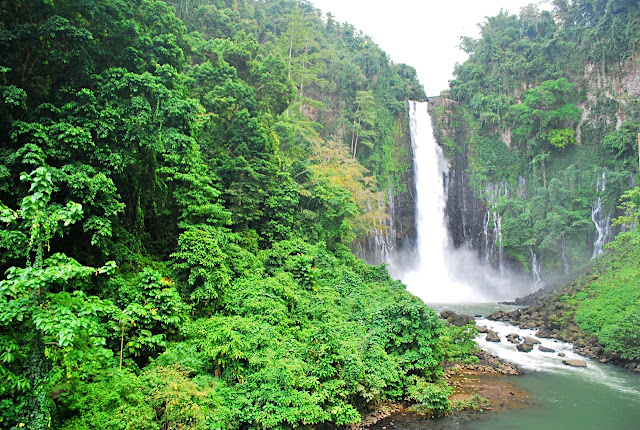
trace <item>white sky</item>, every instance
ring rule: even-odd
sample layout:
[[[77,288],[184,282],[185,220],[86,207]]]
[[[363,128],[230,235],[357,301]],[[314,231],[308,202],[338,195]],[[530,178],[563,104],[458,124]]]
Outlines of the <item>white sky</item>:
[[[455,63],[464,61],[467,56],[458,48],[461,36],[479,37],[479,30],[477,24],[485,21],[485,17],[496,15],[502,8],[514,14],[518,14],[521,7],[531,3],[537,3],[541,0],[366,0],[309,0],[313,5],[325,13],[331,12],[337,21],[351,23],[357,29],[370,36],[390,57],[395,63],[405,63],[416,68],[420,80],[429,96],[438,95],[442,90],[447,89]]]

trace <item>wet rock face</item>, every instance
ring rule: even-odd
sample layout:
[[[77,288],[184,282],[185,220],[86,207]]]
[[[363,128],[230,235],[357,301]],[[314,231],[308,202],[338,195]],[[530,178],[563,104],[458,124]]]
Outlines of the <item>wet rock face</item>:
[[[464,314],[457,314],[454,312],[449,310],[445,310],[440,313],[440,318],[446,320],[449,324],[454,325],[458,327],[463,327],[469,324],[476,324],[472,316]]]
[[[481,257],[485,252],[484,245],[481,241],[484,229],[484,218],[486,211],[486,203],[476,198],[470,186],[467,174],[468,168],[468,161],[466,153],[457,153],[450,159],[451,165],[447,179],[447,201],[445,211],[449,231],[454,247],[471,246]],[[493,243],[492,237],[488,242]]]
[[[491,342],[500,342],[500,339],[497,333],[492,330],[488,330],[487,333],[486,337],[486,341]]]
[[[533,345],[525,343],[521,343],[516,346],[519,352],[529,352],[533,350]]]
[[[568,366],[573,367],[587,367],[586,362],[582,360],[573,360],[565,359],[567,360],[562,360],[562,363]]]
[[[367,263],[377,265],[384,262],[389,263],[396,252],[410,252],[415,249],[417,235],[415,215],[415,200],[416,196],[413,160],[413,153],[410,134],[408,112],[406,117],[397,120],[405,125],[403,130],[394,137],[397,147],[401,148],[400,154],[407,154],[398,161],[407,168],[398,179],[391,177],[387,190],[386,206],[388,218],[379,221],[386,227],[385,231],[374,229],[366,236],[351,245],[352,250],[360,257],[364,259]],[[386,203],[382,201],[378,203],[382,208]]]

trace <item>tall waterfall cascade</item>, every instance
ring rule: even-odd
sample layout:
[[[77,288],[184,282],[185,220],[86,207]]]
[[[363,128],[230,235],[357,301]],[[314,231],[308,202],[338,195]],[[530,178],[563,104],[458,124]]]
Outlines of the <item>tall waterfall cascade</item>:
[[[489,265],[478,260],[474,252],[468,249],[454,249],[450,242],[445,215],[447,184],[449,165],[435,139],[428,110],[428,103],[411,101],[409,105],[409,115],[414,161],[414,173],[416,184],[416,208],[417,250],[413,258],[406,256],[400,258],[396,257],[392,268],[400,277],[410,291],[428,303],[474,303],[489,302],[513,298],[523,291],[521,287],[516,285]]]
[[[435,139],[428,110],[428,102],[409,101],[411,139],[414,156],[414,170],[416,193],[417,250],[413,258],[405,256],[395,258],[391,268],[393,272],[398,273],[410,291],[428,303],[474,303],[489,302],[514,298],[524,291],[529,292],[529,287],[523,288],[484,262],[478,260],[474,252],[467,248],[454,249],[450,242],[445,215],[447,184],[449,165]],[[495,226],[500,230],[500,222],[498,213],[491,213]]]
[[[596,257],[604,252],[604,245],[611,240],[612,237],[611,214],[604,211],[602,203],[602,199],[599,195],[596,201],[591,204],[591,218],[596,230],[596,238],[593,245],[593,250],[592,259]],[[596,187],[596,192],[600,193],[606,190],[607,181],[606,172],[603,172],[601,178],[598,179]]]

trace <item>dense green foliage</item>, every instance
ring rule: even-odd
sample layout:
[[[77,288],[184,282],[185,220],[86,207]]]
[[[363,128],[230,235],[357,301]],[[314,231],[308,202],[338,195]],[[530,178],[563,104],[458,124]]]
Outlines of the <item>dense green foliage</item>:
[[[519,261],[526,272],[530,269],[531,254],[535,252],[547,278],[561,275],[586,263],[592,256],[596,234],[592,214],[600,206],[601,226],[620,213],[615,211],[619,196],[632,186],[632,179],[638,171],[637,135],[640,128],[640,107],[637,90],[622,82],[638,71],[637,53],[640,46],[640,9],[635,1],[585,0],[556,0],[551,11],[539,10],[533,5],[523,8],[517,16],[503,12],[482,24],[480,39],[463,38],[461,46],[471,57],[457,67],[447,95],[457,101],[447,123],[444,112],[438,112],[442,127],[456,130],[455,145],[445,144],[449,151],[467,151],[469,160],[471,181],[477,195],[487,201],[501,214],[504,252],[513,261]],[[495,189],[509,190],[496,194]]]
[[[0,379],[0,426],[46,429],[310,428],[358,423],[362,414],[384,401],[414,400],[435,414],[450,410],[440,364],[445,360],[464,359],[473,348],[467,331],[445,327],[430,309],[390,278],[385,268],[364,265],[346,246],[380,222],[380,195],[407,166],[396,156],[397,124],[405,119],[405,99],[425,97],[412,68],[392,63],[370,38],[318,11],[305,1],[201,0],[24,0],[0,2],[0,248]]]
[[[593,268],[575,281],[576,288],[579,292],[561,297],[575,312],[575,321],[586,331],[597,335],[606,350],[619,353],[622,358],[631,361],[637,361],[640,357],[640,255],[638,251],[640,240],[639,232],[623,233],[608,247],[612,250],[597,260]]]

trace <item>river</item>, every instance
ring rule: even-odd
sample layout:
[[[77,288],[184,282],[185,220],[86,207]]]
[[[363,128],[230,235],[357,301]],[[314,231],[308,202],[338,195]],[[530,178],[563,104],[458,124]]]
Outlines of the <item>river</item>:
[[[529,393],[532,402],[526,407],[508,408],[474,413],[462,412],[448,417],[433,419],[411,413],[397,414],[377,424],[374,429],[423,429],[438,430],[463,429],[468,430],[493,429],[544,430],[587,429],[627,430],[640,430],[640,375],[587,359],[573,352],[572,345],[549,339],[540,339],[544,346],[554,349],[556,353],[542,353],[536,348],[528,353],[521,353],[505,339],[506,334],[514,332],[524,336],[534,336],[535,330],[522,330],[509,324],[477,318],[476,322],[498,332],[501,339],[500,343],[484,342],[484,335],[480,335],[477,340],[481,348],[519,365],[525,375],[505,377],[510,382]],[[439,304],[433,306],[436,310],[449,309],[463,313],[486,315],[503,306],[493,304],[448,306]],[[567,359],[578,358],[587,362],[587,368],[574,368],[562,365],[561,351]]]
[[[409,413],[396,414],[373,428],[387,430],[396,429],[541,429],[550,430],[581,429],[640,430],[640,375],[587,359],[587,368],[572,368],[564,365],[558,353],[564,353],[566,359],[583,358],[574,353],[571,345],[540,338],[545,347],[554,349],[555,353],[543,353],[536,348],[528,353],[519,352],[504,336],[512,332],[533,337],[536,332],[477,318],[478,324],[487,326],[500,334],[501,343],[486,343],[482,334],[477,340],[482,348],[520,366],[525,372],[523,376],[499,377],[481,383],[514,384],[513,393],[529,392],[524,402],[477,413],[461,412],[445,418],[432,419]],[[516,308],[494,303],[524,295],[535,289],[537,283],[517,282],[506,273],[480,261],[468,250],[452,249],[445,221],[447,163],[434,137],[427,103],[410,102],[409,106],[416,189],[417,258],[413,261],[404,257],[391,262],[391,268],[407,286],[408,290],[428,303],[438,312],[447,309],[470,315],[488,315],[498,309],[511,310]],[[478,305],[464,304],[482,302]]]

